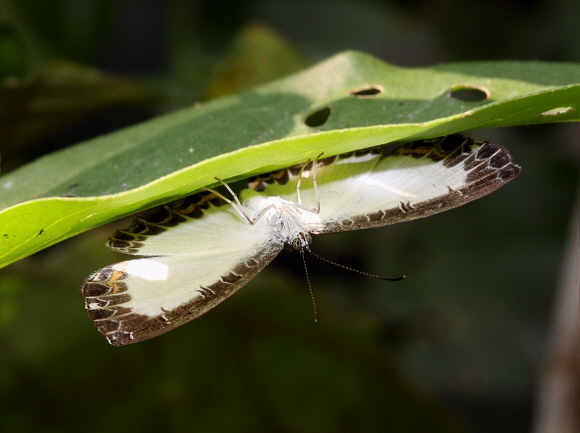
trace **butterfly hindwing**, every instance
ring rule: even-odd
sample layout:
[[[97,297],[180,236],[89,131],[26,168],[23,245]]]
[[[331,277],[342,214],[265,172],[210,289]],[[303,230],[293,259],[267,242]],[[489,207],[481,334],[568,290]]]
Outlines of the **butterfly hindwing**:
[[[124,253],[150,256],[165,255],[183,255],[192,258],[220,255],[230,252],[250,250],[270,239],[271,232],[261,224],[250,225],[237,213],[233,207],[212,193],[204,192],[186,197],[155,208],[134,220],[127,229],[117,231],[108,241],[108,247]]]
[[[228,297],[250,280],[281,251],[283,244],[271,235],[269,226],[262,221],[252,225],[238,215],[231,215],[232,206],[221,207],[210,194],[199,194],[159,208],[147,216],[139,218],[126,230],[118,231],[109,241],[110,246],[115,249],[136,254],[150,255],[163,254],[159,256],[122,262],[104,268],[96,272],[85,281],[82,292],[89,315],[97,327],[113,345],[122,345],[144,340],[163,333],[197,317]],[[215,204],[209,202],[210,197]]]

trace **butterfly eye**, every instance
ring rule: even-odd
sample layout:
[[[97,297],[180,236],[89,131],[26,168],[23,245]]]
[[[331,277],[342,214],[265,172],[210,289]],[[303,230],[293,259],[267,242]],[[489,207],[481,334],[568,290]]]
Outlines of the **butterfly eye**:
[[[297,236],[293,238],[290,244],[293,249],[298,250],[302,250],[308,247],[312,242],[312,238],[310,234],[305,232],[300,232]]]
[[[296,250],[299,250],[300,248],[301,243],[299,238],[297,237],[293,239],[291,243],[291,247]]]

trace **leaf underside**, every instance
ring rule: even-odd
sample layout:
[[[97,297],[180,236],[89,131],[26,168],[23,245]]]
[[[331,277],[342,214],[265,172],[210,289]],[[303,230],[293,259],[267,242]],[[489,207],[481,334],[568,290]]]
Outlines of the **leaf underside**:
[[[313,159],[322,152],[328,156],[389,142],[433,137],[473,129],[531,124],[576,121],[580,120],[580,65],[533,62],[485,62],[442,65],[430,68],[399,68],[358,52],[346,51],[295,75],[236,94],[176,112],[78,145],[42,158],[3,177],[0,183],[0,268],[8,264],[60,241],[105,223],[188,194],[204,186],[215,184],[215,177],[231,181]]]

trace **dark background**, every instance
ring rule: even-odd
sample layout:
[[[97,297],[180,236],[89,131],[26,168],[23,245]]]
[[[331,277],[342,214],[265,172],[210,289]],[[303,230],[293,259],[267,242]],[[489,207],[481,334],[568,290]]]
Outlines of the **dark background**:
[[[315,238],[313,249],[327,258],[373,273],[409,276],[404,282],[390,283],[350,274],[310,259],[308,264],[321,322],[315,326],[300,255],[284,254],[231,299],[198,320],[158,338],[121,349],[110,347],[87,318],[78,289],[90,272],[124,258],[103,246],[109,234],[129,221],[116,222],[68,240],[0,271],[0,430],[5,431],[200,431],[207,432],[258,431],[302,432],[317,431],[429,431],[526,432],[532,427],[537,385],[543,366],[554,300],[563,272],[564,247],[578,184],[578,123],[471,131],[468,135],[504,144],[524,171],[515,181],[491,196],[444,214],[398,226]],[[0,3],[2,77],[4,90],[16,79],[26,83],[26,95],[17,94],[16,102],[48,91],[47,77],[61,61],[98,69],[121,80],[119,97],[100,102],[90,94],[77,109],[49,107],[46,123],[28,123],[25,114],[0,112],[2,174],[55,150],[239,88],[282,76],[346,49],[358,49],[400,66],[425,66],[442,62],[477,60],[580,60],[579,4],[576,0],[538,1],[244,1],[51,1],[5,0]],[[57,80],[52,96],[70,97],[72,80]]]

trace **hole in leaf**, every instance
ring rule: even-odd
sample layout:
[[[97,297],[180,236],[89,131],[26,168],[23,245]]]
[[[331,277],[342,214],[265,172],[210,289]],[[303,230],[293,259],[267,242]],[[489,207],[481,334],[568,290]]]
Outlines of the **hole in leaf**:
[[[549,116],[563,114],[568,112],[572,110],[573,108],[569,106],[567,107],[557,107],[553,109],[541,113],[541,116]]]
[[[305,120],[306,125],[310,127],[318,127],[323,125],[327,122],[330,115],[331,111],[330,107],[324,107],[313,112],[309,115],[307,117]]]
[[[371,86],[366,86],[349,92],[352,96],[356,96],[360,99],[371,98],[377,95],[384,93],[384,88],[379,85],[369,85]]]
[[[455,99],[465,102],[478,102],[486,100],[490,97],[490,93],[487,88],[468,84],[454,84],[451,88],[450,96]]]

